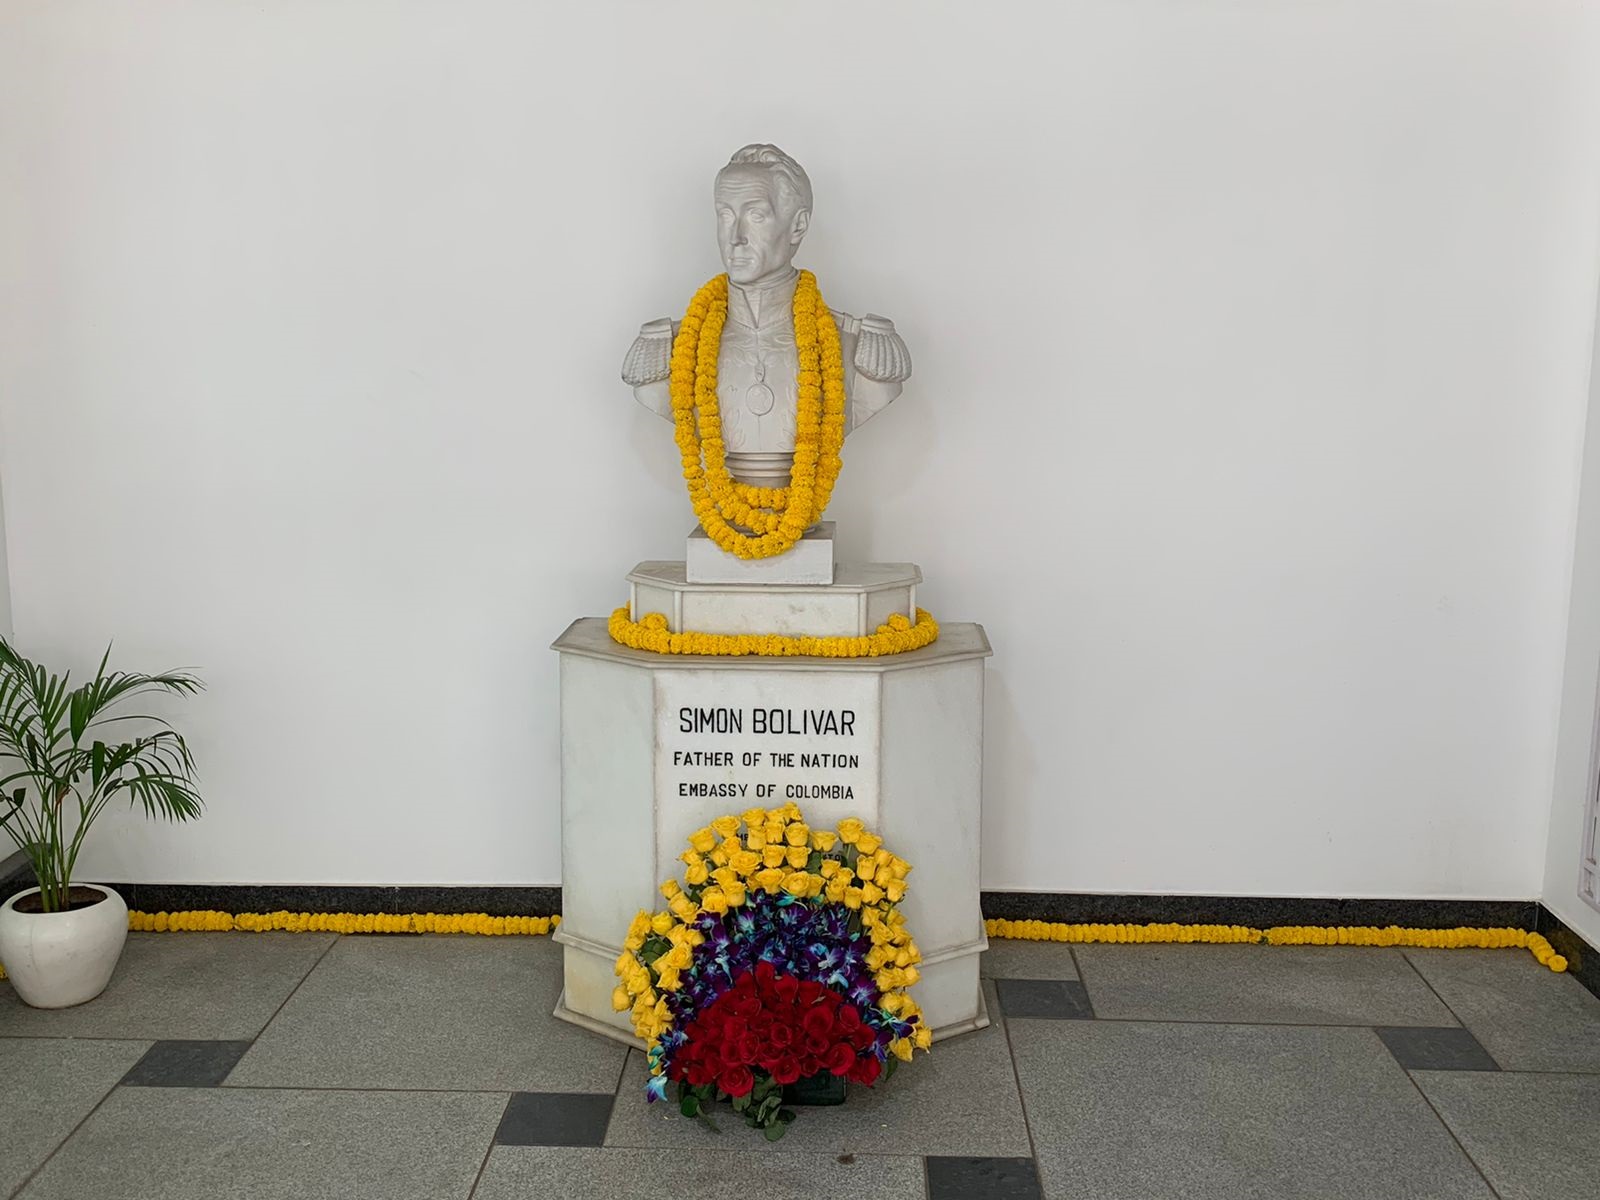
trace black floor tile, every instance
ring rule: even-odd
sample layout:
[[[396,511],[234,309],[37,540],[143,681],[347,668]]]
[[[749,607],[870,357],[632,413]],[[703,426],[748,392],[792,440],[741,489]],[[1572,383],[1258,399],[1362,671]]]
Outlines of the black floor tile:
[[[1034,1160],[1027,1158],[948,1157],[927,1157],[926,1162],[928,1200],[1043,1200]]]
[[[1399,1063],[1408,1070],[1444,1070],[1499,1071],[1499,1066],[1468,1029],[1456,1027],[1383,1027],[1375,1031]]]
[[[126,1086],[167,1087],[218,1087],[251,1045],[250,1041],[184,1040],[163,1040],[156,1042],[130,1070],[121,1082]]]
[[[1010,1018],[1061,1019],[1089,1019],[1095,1016],[1084,986],[1080,980],[999,979],[995,982],[1003,1015]]]
[[[511,1096],[495,1137],[496,1145],[535,1146],[598,1147],[603,1145],[614,1099],[614,1094],[517,1092]]]

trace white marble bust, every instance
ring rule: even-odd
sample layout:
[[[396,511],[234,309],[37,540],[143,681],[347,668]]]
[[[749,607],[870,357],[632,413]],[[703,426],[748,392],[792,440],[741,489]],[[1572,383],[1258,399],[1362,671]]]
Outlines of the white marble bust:
[[[795,445],[798,367],[791,305],[798,273],[792,261],[809,227],[812,210],[812,184],[798,163],[774,145],[754,144],[737,151],[716,177],[714,193],[719,251],[729,280],[727,320],[722,333],[718,363],[718,396],[730,475],[755,486],[779,487],[787,485]],[[908,350],[889,319],[871,314],[861,318],[830,308],[839,331],[845,370],[847,432],[858,427],[896,399],[912,369]],[[669,420],[673,419],[668,380],[672,341],[680,322],[663,317],[645,324],[626,356],[621,375],[641,404]]]

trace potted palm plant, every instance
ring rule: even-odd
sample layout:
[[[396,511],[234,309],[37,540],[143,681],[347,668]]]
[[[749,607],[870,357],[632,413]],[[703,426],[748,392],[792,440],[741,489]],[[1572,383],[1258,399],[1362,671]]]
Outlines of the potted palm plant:
[[[193,695],[203,686],[193,675],[177,671],[154,675],[108,671],[109,648],[92,679],[70,688],[69,679],[27,659],[0,637],[0,825],[28,858],[38,885],[0,904],[0,959],[20,998],[39,1008],[67,1007],[95,998],[108,983],[127,936],[127,907],[116,891],[103,885],[73,885],[73,872],[86,835],[107,806],[122,799],[151,815],[184,821],[201,813],[191,754],[181,735],[160,717],[125,712],[124,702],[153,693]],[[138,730],[131,740],[117,741],[107,735],[125,730]]]

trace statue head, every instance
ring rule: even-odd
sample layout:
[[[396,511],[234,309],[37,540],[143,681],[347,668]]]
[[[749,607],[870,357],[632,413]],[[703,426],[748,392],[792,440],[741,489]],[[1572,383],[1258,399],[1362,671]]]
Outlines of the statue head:
[[[805,172],[795,160],[773,145],[751,144],[737,151],[716,177],[714,193],[720,256],[731,281],[741,284],[756,284],[785,275],[809,226],[812,203],[811,184]]]

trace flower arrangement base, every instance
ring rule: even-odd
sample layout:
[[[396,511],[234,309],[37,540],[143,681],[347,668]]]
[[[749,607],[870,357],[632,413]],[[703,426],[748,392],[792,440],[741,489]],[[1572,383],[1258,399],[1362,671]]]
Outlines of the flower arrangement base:
[[[924,648],[880,658],[716,658],[632,650],[611,640],[604,617],[578,619],[553,645],[560,655],[563,920],[553,937],[563,946],[563,990],[555,1016],[638,1047],[628,1014],[613,1011],[614,963],[635,913],[659,904],[659,883],[681,870],[680,854],[690,834],[723,813],[797,802],[818,828],[857,816],[916,867],[916,885],[902,906],[923,954],[917,998],[935,1040],[988,1026],[979,975],[980,953],[988,946],[980,907],[979,868],[985,661],[992,651],[981,625],[943,622],[938,640]],[[851,568],[842,563],[834,588],[814,587],[814,600],[837,590]]]
[[[843,1104],[847,1097],[848,1080],[827,1072],[798,1080],[784,1089],[784,1103],[796,1106],[835,1106]]]

